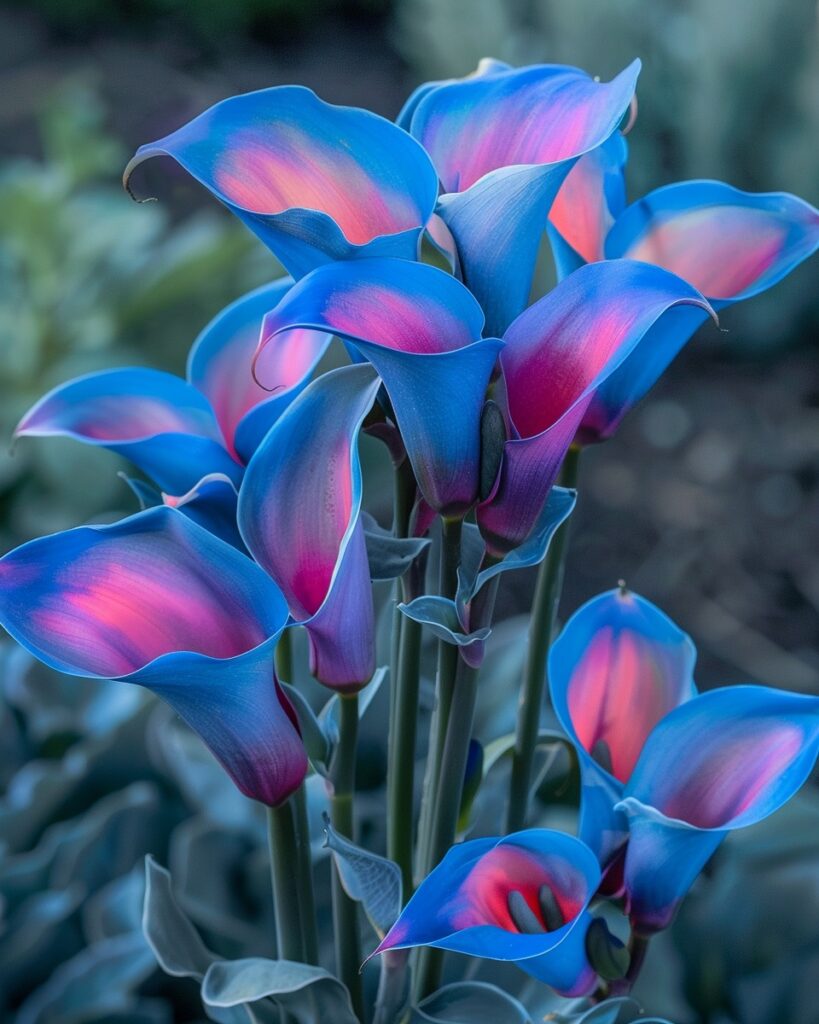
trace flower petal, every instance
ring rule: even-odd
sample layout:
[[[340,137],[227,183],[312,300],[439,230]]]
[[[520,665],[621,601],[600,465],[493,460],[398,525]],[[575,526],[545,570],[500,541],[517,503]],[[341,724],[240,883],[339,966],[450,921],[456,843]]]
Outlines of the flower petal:
[[[479,475],[480,417],[486,389],[502,343],[495,339],[478,341],[484,316],[471,294],[451,276],[431,266],[397,260],[361,261],[321,267],[298,283],[266,318],[260,353],[282,333],[301,327],[329,331],[347,340],[374,365],[383,380],[422,493],[432,506],[446,514],[461,514],[476,501]]]
[[[584,445],[601,442],[612,436],[628,413],[654,385],[680,351],[709,317],[709,312],[694,305],[676,309],[674,317],[664,317],[647,331],[642,341],[602,383],[595,391],[583,416],[577,435],[577,443]]]
[[[162,506],[144,511],[111,526],[83,527],[29,542],[0,559],[0,621],[12,636],[47,665],[73,675],[120,678],[150,688],[164,698],[199,733],[244,793],[265,803],[277,804],[298,786],[306,771],[306,757],[286,699],[280,693],[273,670],[273,649],[288,616],[282,594],[257,565],[174,510]]]
[[[666,714],[697,694],[692,674],[697,653],[691,641],[662,611],[641,596],[619,589],[599,595],[574,612],[550,650],[548,674],[552,702],[559,721],[579,752],[584,789],[581,811],[580,835],[605,865],[625,837],[625,820],[613,810],[653,728]]]
[[[710,311],[707,301],[687,283],[662,269],[631,261],[620,260],[590,264],[579,269],[519,316],[506,332],[501,356],[509,418],[518,436],[507,442],[496,493],[478,507],[477,522],[492,553],[501,554],[520,544],[532,530],[594,392],[661,318],[686,328],[688,322],[679,314],[691,306]]]
[[[237,483],[241,476],[241,467],[228,453],[212,410],[206,399],[191,385],[173,375],[152,369],[128,368],[89,374],[60,385],[44,396],[22,419],[15,432],[16,436],[68,436],[89,444],[104,447],[127,458],[154,479],[161,488],[173,492],[186,491],[208,472],[223,473]]]
[[[415,259],[421,231],[433,210],[437,191],[435,172],[422,148],[402,129],[375,114],[355,108],[333,106],[319,99],[311,90],[296,86],[281,86],[233,97],[218,103],[164,139],[141,147],[125,170],[125,183],[136,166],[152,156],[170,155],[253,230],[296,278],[325,261],[371,255],[394,255]]]
[[[670,922],[678,903],[727,830],[748,826],[768,816],[793,796],[809,776],[819,752],[819,698],[751,685],[727,687],[702,694],[668,714],[651,733],[625,790],[625,798],[619,808],[628,815],[630,834],[624,870],[630,912],[642,931],[663,928]]]
[[[595,262],[604,258],[606,236],[614,222],[626,205],[625,196],[624,169],[627,158],[627,142],[621,133],[615,132],[607,141],[579,159],[567,176],[551,207],[549,215],[550,235],[554,232],[576,257],[574,263],[556,253],[560,278],[564,277],[584,262]]]
[[[500,71],[442,85],[427,92],[416,105],[409,128],[432,156],[445,192],[437,210],[456,240],[464,281],[483,304],[491,333],[501,333],[527,303],[539,243],[551,204],[576,159],[600,145],[612,135],[631,102],[640,65],[636,61],[610,83],[602,84],[576,68],[546,65]]]
[[[202,478],[192,489],[182,496],[162,495],[162,500],[165,505],[177,509],[184,515],[216,536],[247,554],[244,544],[239,533],[236,519],[237,513],[238,491],[232,481],[222,474],[211,474]]]
[[[533,829],[501,838],[478,839],[454,846],[417,890],[376,952],[425,945],[495,960],[510,961],[567,995],[585,994],[594,987],[595,976],[586,958],[583,940],[590,919],[585,911],[600,881],[599,867],[591,851],[574,837],[544,829]],[[565,923],[555,929],[534,934],[521,933],[510,913],[508,898],[511,891],[519,892],[534,914],[540,916],[538,894],[544,884],[550,890]]]
[[[292,278],[283,278],[252,291],[225,308],[205,327],[196,340],[188,357],[187,380],[209,399],[231,453],[239,461],[247,461],[271,425],[304,387],[331,340],[330,335],[309,331],[294,331],[284,336],[260,370],[271,390],[261,387],[253,376],[253,359],[259,339],[265,314],[275,307],[293,284]]]
[[[819,248],[819,211],[788,193],[748,193],[718,181],[686,181],[659,188],[630,206],[618,217],[609,234],[605,249],[608,258],[627,257],[665,267],[687,280],[719,306],[756,295],[779,281]]]
[[[271,429],[250,462],[240,491],[238,517],[240,530],[248,549],[282,588],[294,618],[308,629],[314,673],[327,685],[343,689],[356,689],[368,681],[374,668],[373,602],[360,511],[362,481],[356,441],[364,418],[374,402],[380,381],[370,366],[357,364],[332,371],[317,379],[302,393]]]

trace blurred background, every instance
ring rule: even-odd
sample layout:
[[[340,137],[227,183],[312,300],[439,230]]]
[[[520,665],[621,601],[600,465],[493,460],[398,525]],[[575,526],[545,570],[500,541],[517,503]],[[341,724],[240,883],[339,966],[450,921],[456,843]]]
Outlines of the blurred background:
[[[636,56],[643,58],[639,120],[630,137],[629,198],[679,178],[716,177],[748,190],[788,190],[819,204],[819,30],[816,0],[526,0],[121,0],[0,0],[0,437],[8,439],[22,412],[54,384],[96,368],[144,364],[182,373],[188,348],[201,327],[227,302],[278,273],[270,254],[169,162],[139,171],[134,188],[162,201],[138,206],[120,189],[120,170],[138,144],[160,137],[225,95],[288,82],[305,83],[331,102],[362,105],[392,118],[419,80],[465,74],[486,54],[515,63],[562,61],[608,79]],[[584,457],[562,614],[621,579],[663,607],[698,643],[700,687],[748,681],[819,693],[819,291],[814,261],[762,296],[722,315],[722,331],[705,327],[611,442]],[[189,753],[193,741],[139,694],[56,678],[6,648],[0,668],[0,1014],[26,1022],[194,1020],[201,1016],[193,984],[160,977],[139,933],[143,854],[151,851],[172,867],[189,913],[217,949],[236,956],[270,933],[269,916],[253,894],[267,883],[255,816],[238,812],[216,776]],[[725,868],[697,888],[647,984],[648,1008],[681,1023],[818,1024],[819,1014],[809,980],[819,969],[819,809],[812,789],[787,816],[725,848]],[[114,455],[57,440],[0,445],[0,549],[33,536],[135,510]],[[488,739],[513,720],[523,613],[533,581],[522,577],[504,587],[491,667],[497,682],[481,709]],[[383,755],[375,725],[368,731],[372,765],[363,772],[377,824]],[[219,862],[233,882],[215,898],[192,865]]]

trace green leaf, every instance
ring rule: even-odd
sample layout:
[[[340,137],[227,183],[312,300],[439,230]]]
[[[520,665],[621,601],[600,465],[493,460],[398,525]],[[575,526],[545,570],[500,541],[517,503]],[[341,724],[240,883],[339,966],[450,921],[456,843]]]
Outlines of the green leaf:
[[[137,932],[118,936],[92,944],[60,966],[43,986],[35,991],[20,1008],[16,1019],[22,1024],[77,1024],[81,1021],[107,1019],[110,1014],[129,1008],[134,990],[155,971],[154,959],[141,934]]]
[[[364,532],[371,578],[375,581],[389,581],[400,577],[409,569],[413,562],[431,543],[427,538],[398,538],[378,524],[374,518],[363,511]]]
[[[379,938],[383,937],[397,919],[402,906],[402,885],[400,868],[392,861],[363,849],[337,833],[331,826],[329,818],[325,813],[324,820],[326,845],[332,852],[344,890],[350,898],[360,903]]]
[[[484,752],[481,744],[476,738],[470,740],[457,826],[458,835],[465,833],[470,823],[472,807],[484,776]]]
[[[322,968],[289,961],[277,961],[261,958],[249,958],[235,961],[222,961],[213,963],[206,973],[202,987],[202,997],[207,1006],[218,1010],[236,1007],[268,998],[289,1015],[296,1024],[317,1024],[324,1021],[334,1024],[358,1024],[352,1009],[348,992],[338,979]]]
[[[178,905],[172,891],[170,873],[149,855],[145,858],[146,884],[143,917],[143,930],[145,937],[162,969],[171,976],[190,977],[201,980],[208,969],[217,958],[204,944],[196,930]]]
[[[325,735],[332,749],[338,741],[339,733],[339,704],[340,698],[336,693],[319,712],[318,720]],[[359,719],[363,718],[372,703],[389,671],[385,665],[376,670],[371,680],[359,694]]]
[[[434,993],[412,1009],[410,1020],[412,1024],[488,1024],[533,1024],[532,1019],[522,1004],[496,986],[480,982],[461,982],[448,985]]]
[[[470,633],[465,633],[455,601],[435,595],[419,597],[407,604],[399,603],[398,608],[403,614],[424,626],[437,638],[459,647],[466,647],[485,641],[492,631],[485,627]]]
[[[319,720],[304,695],[295,687],[288,683],[280,682],[280,685],[289,699],[298,719],[303,742],[309,758],[314,765],[325,766],[329,763],[331,746]]]
[[[172,891],[170,873],[149,855],[146,859],[146,885],[143,918],[143,933],[159,964],[166,973],[176,977],[188,977],[202,982],[211,967],[221,960],[205,946],[196,930],[177,903]],[[208,1010],[208,1015],[219,1024],[244,1024],[253,1019],[245,1007]]]

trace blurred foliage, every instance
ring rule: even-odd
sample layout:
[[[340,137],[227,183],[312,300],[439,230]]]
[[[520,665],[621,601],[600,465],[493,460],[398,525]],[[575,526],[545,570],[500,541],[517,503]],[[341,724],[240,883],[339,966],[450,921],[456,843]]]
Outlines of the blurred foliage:
[[[316,18],[339,11],[354,15],[370,15],[383,13],[389,5],[389,0],[231,0],[227,2],[185,2],[181,0],[129,0],[113,3],[108,0],[73,0],[72,4],[58,0],[12,0],[11,4],[40,14],[54,31],[66,36],[86,38],[90,27],[95,31],[127,30],[151,34],[160,21],[165,28],[172,24],[201,44],[216,45],[227,35],[276,40],[283,28],[300,28],[310,25]]]
[[[277,975],[264,809],[241,796],[198,738],[153,696],[129,684],[66,678],[46,669],[10,642],[0,646],[0,996],[0,1019],[11,1024],[98,1024],[115,1021],[156,1024],[204,1020],[198,987],[210,963],[227,958],[221,981],[254,1005],[255,1019],[266,1020],[262,996],[288,981]],[[678,1024],[815,1024],[813,983],[819,947],[819,867],[815,855],[819,792],[811,785],[791,805],[769,821],[731,837],[695,887],[672,931],[655,939],[634,997],[648,1010]],[[357,800],[362,839],[371,850],[384,850],[383,815],[387,688],[382,687],[362,721],[361,786]],[[474,985],[497,985],[537,1020],[572,1007],[510,965],[472,960],[462,998],[486,996]],[[495,715],[512,716],[520,665],[508,654],[521,622],[513,622],[507,634],[489,640],[493,685],[483,691],[477,734],[483,741],[496,737]],[[323,779],[313,775],[307,785],[324,963],[331,963],[332,930],[329,915],[329,857],[321,842],[321,816],[327,805]],[[505,801],[504,764],[499,760],[484,780],[469,835],[492,833]],[[534,824],[572,829],[574,812],[548,780],[564,777],[566,765],[545,765]],[[296,638],[297,685],[317,709],[328,697],[308,676],[305,637]],[[144,920],[146,855],[171,871],[148,865],[153,891]],[[464,961],[453,957],[445,982],[464,979]],[[378,967],[369,965],[364,982],[373,993]],[[365,926],[365,952],[376,944],[375,933]],[[214,994],[215,977],[210,970],[204,992]],[[171,978],[159,963],[185,974]],[[240,1008],[230,1020],[248,1020]]]
[[[188,347],[206,321],[235,296],[277,273],[276,264],[241,227],[215,209],[171,225],[168,212],[157,203],[134,204],[110,175],[125,164],[125,152],[103,129],[104,113],[92,92],[79,83],[67,83],[41,117],[43,160],[17,159],[0,168],[0,434],[8,440],[22,413],[48,389],[72,376],[114,365],[154,365],[182,373]],[[0,447],[0,515],[5,533],[0,538],[3,548],[34,534],[70,526],[123,503],[127,497],[115,475],[116,459],[69,442],[25,441],[11,455]]]
[[[642,59],[639,118],[629,137],[628,195],[631,200],[676,179],[717,178],[751,191],[790,191],[815,204],[819,201],[819,17],[815,0],[789,0],[786,16],[778,0],[556,0],[397,0],[393,42],[423,78],[444,78],[471,73],[480,58],[489,55],[517,64],[545,62],[577,65],[607,80],[638,56]],[[813,284],[814,270],[805,266],[768,294],[729,313],[727,341],[739,354],[819,338],[819,295]]]

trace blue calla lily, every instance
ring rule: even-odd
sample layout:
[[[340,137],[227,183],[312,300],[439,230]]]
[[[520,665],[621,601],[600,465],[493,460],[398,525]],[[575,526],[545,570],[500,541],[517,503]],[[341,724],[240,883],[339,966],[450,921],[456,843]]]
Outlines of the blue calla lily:
[[[151,508],[110,526],[81,527],[26,543],[0,559],[0,623],[21,644],[49,667],[77,676],[117,679],[149,688],[169,703],[203,739],[243,793],[270,806],[283,802],[300,784],[307,770],[307,760],[291,706],[276,680],[273,659],[275,645],[288,620],[287,604],[274,582],[247,557],[172,508]]]
[[[524,542],[532,532],[568,450],[598,389],[631,354],[642,352],[653,327],[661,323],[665,328],[668,344],[673,344],[690,329],[691,309],[699,316],[714,315],[705,298],[687,283],[663,269],[629,260],[611,260],[583,266],[517,317],[504,334],[500,359],[504,385],[497,397],[506,409],[509,430],[497,479],[489,495],[477,507],[477,521],[491,554],[499,558]]]
[[[401,260],[387,259],[339,263],[322,267],[303,278],[266,318],[258,355],[260,360],[295,328],[333,332],[373,364],[383,382],[422,494],[432,507],[446,515],[463,514],[477,500],[480,470],[480,420],[485,395],[502,343],[496,339],[480,339],[484,316],[472,294],[453,277],[436,268]]]
[[[330,105],[302,86],[281,86],[232,97],[213,106],[170,135],[140,148],[124,172],[126,187],[135,167],[158,154],[171,156],[257,234],[295,278],[328,261],[377,256],[417,257],[421,235],[437,198],[436,172],[422,147],[401,128],[367,110]]]
[[[621,886],[635,932],[646,934],[666,927],[701,868],[730,830],[750,825],[774,812],[795,793],[809,775],[819,752],[819,698],[758,686],[734,686],[697,695],[693,679],[695,651],[690,639],[650,602],[622,588],[593,598],[570,619],[549,654],[549,683],[556,714],[579,753],[582,778],[580,836],[595,851],[603,867],[623,876]]]
[[[245,465],[272,424],[308,383],[332,338],[326,333],[292,330],[262,362],[268,385],[265,389],[253,377],[253,361],[265,314],[276,306],[294,284],[286,277],[255,290],[235,301],[208,324],[195,341],[188,359],[187,381],[165,372],[146,368],[126,368],[90,374],[62,384],[40,399],[19,423],[14,436],[65,436],[114,451],[131,461],[156,482],[168,504],[176,505],[203,523],[210,517],[220,535],[239,545],[238,533],[224,517],[231,502],[230,489],[213,484],[214,476],[227,480],[235,493],[243,475]],[[212,498],[216,503],[210,511],[205,507]]]
[[[562,726],[578,751],[583,791],[581,804],[580,837],[596,852],[602,864],[608,865],[627,839],[627,823],[623,815],[615,811],[647,736],[664,715],[697,694],[693,676],[696,653],[693,643],[661,610],[640,596],[622,588],[601,594],[584,605],[570,618],[549,652],[548,676],[552,703]]]
[[[624,865],[626,904],[635,931],[647,934],[667,927],[696,876],[728,832],[754,824],[778,810],[807,780],[819,754],[819,698],[746,684],[707,692],[667,714],[649,735],[617,809],[628,817],[629,836]]]
[[[453,235],[464,280],[483,305],[490,333],[501,334],[527,304],[538,249],[552,202],[577,159],[598,147],[614,133],[632,101],[641,62],[635,61],[611,82],[602,84],[578,69],[560,65],[539,65],[515,69],[497,62],[485,62],[475,75],[463,80],[429,84],[414,93],[398,119],[428,150],[444,189],[436,211]]]
[[[560,276],[571,273],[586,262],[604,259],[634,259],[668,269],[695,286],[717,311],[769,289],[817,251],[819,244],[819,212],[803,200],[786,193],[748,193],[720,181],[700,180],[679,182],[657,189],[626,208],[623,181],[625,148],[614,150],[614,138],[582,160],[572,170],[551,210],[549,234]],[[649,390],[706,317],[691,310],[688,332],[676,331],[671,339],[662,324],[651,332],[640,352],[625,361],[596,392],[581,424],[578,439],[583,444],[604,440],[616,430],[625,415]]]
[[[281,587],[295,621],[305,626],[310,639],[312,671],[320,681],[338,690],[355,692],[371,679],[375,666],[373,601],[361,509],[362,483],[357,444],[360,428],[377,395],[381,382],[371,366],[360,364],[329,371],[310,385],[272,428],[250,462],[239,493],[238,526],[250,552]]]
[[[596,975],[586,955],[585,938],[591,919],[587,909],[601,877],[594,854],[579,839],[546,829],[533,829],[498,838],[480,838],[454,846],[419,887],[375,953],[427,945],[476,957],[512,962],[522,970],[548,984],[564,995],[586,995],[595,987]]]

